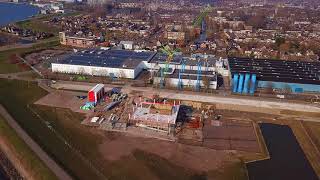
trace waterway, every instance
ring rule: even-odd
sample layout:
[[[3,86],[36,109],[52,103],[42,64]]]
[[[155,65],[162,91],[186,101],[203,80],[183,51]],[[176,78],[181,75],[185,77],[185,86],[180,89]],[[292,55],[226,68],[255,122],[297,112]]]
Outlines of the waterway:
[[[290,127],[285,125],[280,125],[265,123],[259,125],[271,158],[267,160],[253,162],[247,164],[248,171],[249,175],[249,180],[318,180],[318,178],[294,135]]]
[[[39,8],[28,4],[14,3],[12,3],[0,2],[0,26],[3,26],[7,24],[22,20],[27,19],[39,13]]]

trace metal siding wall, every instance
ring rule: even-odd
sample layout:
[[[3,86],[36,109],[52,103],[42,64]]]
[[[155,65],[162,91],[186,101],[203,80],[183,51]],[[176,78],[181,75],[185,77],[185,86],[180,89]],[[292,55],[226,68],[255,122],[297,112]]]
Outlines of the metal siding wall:
[[[243,88],[243,93],[247,94],[249,90],[250,75],[251,74],[247,73],[245,75],[244,87]]]
[[[256,78],[256,74],[252,74],[250,84],[250,94],[253,95],[256,89],[256,80],[257,82]]]
[[[107,76],[111,73],[118,77],[121,75],[124,75],[124,78],[128,78],[133,79],[135,74],[134,75],[135,70],[133,69],[112,68],[104,67],[84,66],[77,65],[61,64],[60,64],[52,63],[52,71],[55,72],[66,73],[75,74],[79,74],[82,72],[87,75]]]
[[[320,92],[320,85],[311,84],[307,84],[289,83],[281,82],[263,81],[259,81],[258,83],[258,87],[261,88],[265,88],[267,87],[272,83],[273,88],[278,89],[284,89],[288,86],[290,87],[292,92],[300,93],[305,92]]]
[[[239,82],[237,91],[238,93],[242,93],[243,87],[244,75],[242,74],[240,74]]]
[[[234,74],[233,81],[233,93],[236,93],[237,91],[238,81],[239,75],[238,74]]]

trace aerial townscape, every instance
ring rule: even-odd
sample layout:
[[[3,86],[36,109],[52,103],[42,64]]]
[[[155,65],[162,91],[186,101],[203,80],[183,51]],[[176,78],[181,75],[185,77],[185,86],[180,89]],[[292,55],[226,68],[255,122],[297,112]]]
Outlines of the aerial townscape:
[[[0,0],[0,180],[98,180],[102,179],[117,180],[320,180],[320,0],[9,0]]]

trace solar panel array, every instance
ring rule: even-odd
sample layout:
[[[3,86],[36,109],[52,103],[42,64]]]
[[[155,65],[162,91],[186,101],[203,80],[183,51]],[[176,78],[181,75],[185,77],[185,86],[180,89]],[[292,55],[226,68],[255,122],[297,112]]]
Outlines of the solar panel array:
[[[273,60],[262,59],[240,58],[229,58],[229,62],[230,70],[232,74],[239,73],[247,73],[256,74],[258,80],[280,82],[294,83],[309,84],[320,84],[320,62],[309,62],[295,61]]]
[[[150,59],[154,56],[155,52],[140,52],[121,50],[86,50],[78,52],[77,52],[66,57],[59,62],[59,63],[66,64],[78,65],[89,66],[108,67],[113,68],[134,68],[142,61],[150,61]]]
[[[163,53],[158,53],[152,58],[151,62],[154,63],[162,63],[166,62],[167,58],[167,55]],[[181,64],[182,59],[182,55],[174,55],[173,60],[170,62],[173,64]]]

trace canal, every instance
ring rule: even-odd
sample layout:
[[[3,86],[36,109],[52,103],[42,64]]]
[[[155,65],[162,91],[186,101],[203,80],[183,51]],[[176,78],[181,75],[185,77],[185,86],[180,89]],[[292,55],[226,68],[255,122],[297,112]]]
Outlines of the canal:
[[[250,180],[318,180],[318,178],[300,146],[295,137],[290,127],[285,125],[280,125],[265,123],[259,125],[264,138],[271,158],[267,160],[258,161],[246,164],[248,171]]]

